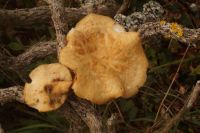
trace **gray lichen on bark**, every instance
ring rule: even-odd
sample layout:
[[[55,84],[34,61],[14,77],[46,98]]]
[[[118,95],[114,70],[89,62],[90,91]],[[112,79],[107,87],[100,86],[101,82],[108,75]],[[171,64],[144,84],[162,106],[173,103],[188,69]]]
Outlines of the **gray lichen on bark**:
[[[140,27],[138,26],[147,22],[151,22],[159,20],[163,17],[164,13],[164,10],[162,6],[158,3],[154,1],[149,1],[149,2],[143,5],[143,11],[139,12],[135,12],[127,16],[121,14],[117,14],[114,18],[117,22],[124,26],[126,30],[133,31],[137,30]]]
[[[0,93],[0,104],[3,104],[9,101],[14,101],[14,100],[18,101],[22,103],[24,103],[22,91],[23,88],[20,86],[14,86],[12,87],[7,88],[3,89],[0,89],[1,90]]]
[[[191,29],[187,28],[175,23],[169,23],[164,21],[164,10],[162,6],[158,3],[154,1],[149,1],[149,2],[143,5],[143,11],[139,12],[135,12],[127,16],[121,15],[123,14],[117,14],[114,18],[118,23],[124,26],[127,31],[135,31],[140,32],[141,36],[143,40],[150,39],[155,36],[157,35],[161,35],[170,38],[172,38],[184,43],[192,43],[194,44],[200,41],[200,28],[196,29]],[[173,25],[176,26],[177,29],[173,29]],[[164,23],[161,22],[163,21]]]

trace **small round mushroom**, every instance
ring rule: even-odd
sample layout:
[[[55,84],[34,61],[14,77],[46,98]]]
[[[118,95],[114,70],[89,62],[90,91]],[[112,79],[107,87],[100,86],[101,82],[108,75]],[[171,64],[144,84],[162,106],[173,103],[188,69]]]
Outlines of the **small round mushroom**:
[[[143,50],[138,32],[126,32],[122,26],[118,24],[116,24],[114,20],[108,17],[94,14],[90,14],[84,18],[68,33],[67,38],[67,45],[61,51],[59,58],[60,63],[63,64],[73,70],[76,76],[72,88],[77,96],[88,100],[94,103],[98,104],[102,104],[108,101],[119,97],[123,97],[127,98],[132,96],[137,93],[139,88],[143,85],[146,80],[146,73],[148,65],[148,62]]]
[[[44,112],[54,110],[61,106],[65,101],[67,96],[66,95],[72,82],[72,78],[69,70],[63,65],[58,63],[54,63],[52,64],[45,64],[41,65],[36,68],[30,73],[31,83],[26,83],[25,86],[23,93],[24,93],[24,98],[27,105],[36,109],[41,112]]]

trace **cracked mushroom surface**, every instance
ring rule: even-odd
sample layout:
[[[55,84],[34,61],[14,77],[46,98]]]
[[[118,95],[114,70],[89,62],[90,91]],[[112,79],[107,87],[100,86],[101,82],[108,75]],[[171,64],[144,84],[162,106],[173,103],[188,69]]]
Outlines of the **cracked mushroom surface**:
[[[41,112],[44,112],[54,110],[61,106],[65,101],[67,96],[66,95],[72,82],[72,78],[69,70],[63,65],[58,63],[55,63],[51,64],[45,64],[41,65],[36,68],[30,73],[31,83],[26,83],[25,85],[24,92],[23,90],[24,95],[25,103],[31,107],[36,109]]]
[[[94,103],[98,104],[102,104],[108,101],[116,98],[121,97],[127,98],[132,96],[137,93],[139,88],[143,85],[146,80],[146,73],[148,65],[147,59],[144,53],[139,35],[137,32],[126,32],[122,26],[118,24],[112,19],[108,17],[94,14],[90,14],[82,19],[80,22],[78,22],[75,28],[71,29],[67,36],[67,45],[61,51],[59,58],[60,63],[63,64],[69,68],[74,72],[76,76],[72,88],[75,94],[80,97],[88,100]]]

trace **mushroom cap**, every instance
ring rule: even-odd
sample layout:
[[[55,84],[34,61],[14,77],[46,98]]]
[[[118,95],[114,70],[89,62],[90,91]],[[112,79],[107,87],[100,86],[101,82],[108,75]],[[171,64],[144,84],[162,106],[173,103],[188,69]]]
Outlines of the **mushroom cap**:
[[[24,98],[27,105],[36,109],[41,112],[44,112],[54,110],[61,106],[65,101],[67,96],[66,95],[72,82],[72,78],[70,73],[68,69],[63,65],[58,63],[54,63],[52,64],[44,64],[39,66],[32,71],[29,75],[32,81],[31,83],[26,83],[25,86],[23,93],[24,93]]]
[[[138,33],[134,32],[126,32],[123,27],[115,23],[115,21],[108,17],[94,14],[90,14],[84,18],[68,33],[67,38],[67,45],[61,51],[59,58],[60,63],[65,65],[75,72],[76,76],[72,88],[77,96],[88,100],[94,103],[98,104],[102,104],[110,100],[115,98],[122,97],[128,98],[135,94],[138,90],[138,88],[142,86],[146,80],[146,74],[148,63],[141,44],[140,38]]]

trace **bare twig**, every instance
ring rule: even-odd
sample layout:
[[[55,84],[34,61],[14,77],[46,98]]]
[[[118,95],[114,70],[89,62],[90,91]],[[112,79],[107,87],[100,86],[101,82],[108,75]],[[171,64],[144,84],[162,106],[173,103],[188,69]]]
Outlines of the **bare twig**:
[[[16,57],[13,57],[9,58],[13,61],[11,61],[9,67],[14,69],[15,70],[20,70],[24,68],[24,67],[28,65],[35,59],[42,58],[54,53],[56,53],[56,44],[58,44],[54,41],[49,41],[47,42],[40,42],[34,45],[23,53]]]
[[[64,102],[66,103],[62,105],[61,108],[60,108],[57,110],[55,111],[60,114],[69,122],[70,126],[69,130],[67,131],[70,133],[79,133],[83,131],[87,128],[87,125],[85,124],[84,123],[80,116],[79,115],[78,116],[76,112],[71,105],[67,102]]]
[[[101,118],[98,114],[97,112],[92,105],[88,101],[75,97],[70,97],[69,103],[70,103],[73,108],[81,118],[87,125],[88,126],[91,133],[102,133],[103,131],[102,119]]]
[[[154,122],[156,122],[161,110],[162,105],[163,107],[164,102],[166,99],[172,87],[172,86],[174,83],[176,79],[182,65],[184,59],[189,49],[190,45],[189,44],[185,51],[183,57],[182,56],[181,61],[173,78],[165,94],[165,95],[162,100],[160,104],[157,112],[156,115]]]
[[[4,133],[4,131],[1,125],[1,122],[0,124],[0,133]]]
[[[10,81],[16,85],[18,85],[10,76],[5,73],[10,72],[17,74],[22,81],[25,82],[27,81],[26,74],[27,70],[27,66],[37,59],[41,59],[49,55],[56,54],[56,45],[57,43],[53,41],[48,41],[50,42],[40,42],[34,45],[28,49],[23,53],[15,57],[9,54],[1,53],[3,58],[0,58],[0,72],[5,74],[3,75],[6,76]]]
[[[35,60],[41,58],[43,58],[49,55],[57,53],[56,52],[56,45],[57,43],[53,41],[48,41],[50,42],[40,42],[34,45],[28,49],[23,53],[15,57],[11,56],[12,55],[6,56],[0,60],[0,68],[4,70],[9,70],[17,72],[18,74],[25,70],[26,66],[30,64]],[[23,75],[18,75],[23,79],[25,79],[21,77]]]
[[[117,14],[122,14],[127,11],[131,3],[131,0],[123,0],[123,2],[120,8],[118,9]]]
[[[107,123],[108,133],[116,133],[116,125],[119,118],[118,119],[119,116],[115,113],[111,115],[111,116],[107,121]]]
[[[64,16],[65,16],[64,0],[45,0],[49,3],[52,14],[52,18],[56,32],[56,36],[58,44],[57,45],[57,53],[59,54],[61,49],[65,46],[66,42],[65,39],[65,37],[68,31],[68,26],[66,20]]]
[[[174,115],[176,116],[166,122],[167,123],[163,125],[166,125],[162,128],[154,132],[157,133],[168,133],[169,131],[173,126],[181,121],[185,113],[187,113],[192,107],[200,93],[200,80],[198,81],[197,82],[193,90],[189,96],[188,99],[185,104],[182,108],[178,113],[179,114]]]

